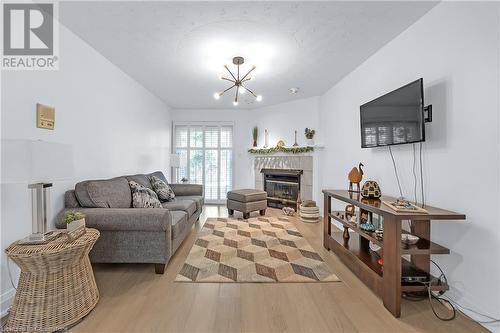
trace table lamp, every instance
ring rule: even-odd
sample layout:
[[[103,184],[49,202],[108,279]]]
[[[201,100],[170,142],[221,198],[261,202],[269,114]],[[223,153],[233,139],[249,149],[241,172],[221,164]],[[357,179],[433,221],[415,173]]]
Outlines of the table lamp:
[[[49,241],[51,236],[47,229],[51,209],[50,192],[52,185],[52,181],[68,179],[72,178],[74,173],[72,145],[40,141],[22,140],[2,140],[2,169],[1,180],[2,184],[22,184],[28,183],[27,187],[31,190],[32,210],[32,234],[19,242],[24,243],[43,243]]]
[[[179,154],[174,153],[170,155],[170,165],[172,169],[172,178],[176,184],[177,182],[178,184],[178,169],[180,166],[180,158]]]

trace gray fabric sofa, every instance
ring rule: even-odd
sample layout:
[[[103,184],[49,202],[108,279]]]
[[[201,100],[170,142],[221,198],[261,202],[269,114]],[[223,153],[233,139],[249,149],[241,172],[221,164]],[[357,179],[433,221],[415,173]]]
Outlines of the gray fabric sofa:
[[[56,228],[66,228],[63,218],[66,210],[76,210],[85,214],[86,226],[100,230],[100,237],[94,246],[90,254],[91,261],[95,263],[154,263],[156,273],[163,274],[166,265],[183,241],[202,212],[204,201],[202,185],[186,184],[169,184],[177,197],[172,201],[162,203],[163,208],[132,208],[132,197],[128,182],[132,180],[151,189],[149,177],[154,175],[166,181],[164,174],[159,171],[150,174],[142,174],[123,176],[105,180],[89,180],[77,183],[74,190],[70,190],[65,193],[65,207],[56,218]]]

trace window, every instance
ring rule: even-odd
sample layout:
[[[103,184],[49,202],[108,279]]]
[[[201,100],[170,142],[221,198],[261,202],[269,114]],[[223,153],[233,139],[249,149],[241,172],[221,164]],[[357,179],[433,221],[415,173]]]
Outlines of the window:
[[[218,202],[226,199],[226,193],[232,189],[232,175],[233,155],[232,144],[233,126],[229,124],[197,123],[186,124],[174,123],[174,150],[180,157],[180,165],[177,182],[183,178],[187,178],[191,184],[204,184],[205,198],[208,202]]]

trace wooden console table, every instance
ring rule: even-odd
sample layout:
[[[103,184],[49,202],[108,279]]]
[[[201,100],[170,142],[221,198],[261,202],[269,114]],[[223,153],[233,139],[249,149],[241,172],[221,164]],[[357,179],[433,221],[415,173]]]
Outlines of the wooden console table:
[[[416,283],[401,283],[403,265],[407,270],[419,269],[430,274],[430,255],[437,254],[449,254],[449,249],[430,241],[431,220],[464,220],[466,215],[428,206],[425,207],[429,214],[401,213],[396,212],[381,201],[396,201],[393,197],[383,196],[379,199],[366,199],[361,197],[359,193],[354,193],[343,190],[323,190],[324,198],[324,248],[333,251],[346,266],[371,289],[382,298],[384,306],[396,317],[400,317],[401,293],[405,291],[425,291],[426,287],[422,284]],[[332,211],[332,198],[353,205],[365,211],[382,216],[384,220],[384,231],[383,240],[376,237],[375,233],[365,231],[337,215],[337,212]],[[412,233],[421,239],[414,245],[408,245],[401,242],[402,226],[402,220],[409,220]],[[332,218],[343,225],[344,229],[350,229],[360,236],[345,238],[342,231],[332,232],[331,226]],[[383,266],[378,263],[379,256],[368,247],[370,241],[380,246],[383,251]],[[431,290],[447,290],[449,286],[442,284],[433,284]],[[401,255],[410,255],[411,261],[404,259]],[[343,210],[340,214],[346,214]]]

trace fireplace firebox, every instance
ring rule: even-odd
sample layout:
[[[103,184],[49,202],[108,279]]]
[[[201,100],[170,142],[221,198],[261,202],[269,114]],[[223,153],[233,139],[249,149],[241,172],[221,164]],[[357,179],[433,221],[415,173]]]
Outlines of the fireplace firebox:
[[[264,191],[267,191],[267,201],[268,207],[281,208],[286,207],[290,207],[297,210],[297,203],[300,193],[301,176],[304,170],[292,169],[260,169],[263,176]]]

